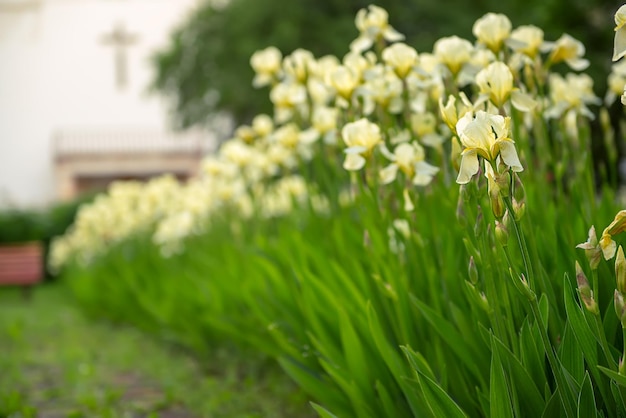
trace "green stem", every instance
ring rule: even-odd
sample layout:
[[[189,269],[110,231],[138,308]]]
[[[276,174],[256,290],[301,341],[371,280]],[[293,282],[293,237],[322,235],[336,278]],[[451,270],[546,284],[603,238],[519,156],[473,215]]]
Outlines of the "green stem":
[[[516,334],[514,329],[513,318],[513,314],[511,308],[511,302],[507,289],[502,296],[504,303],[506,314],[509,319],[506,323],[507,327],[507,330],[512,341],[516,341]],[[510,269],[514,269],[511,257],[507,247],[504,246],[502,247]],[[515,352],[517,351],[517,347],[513,346],[512,345],[511,349]]]
[[[511,196],[503,196],[503,199],[508,210],[511,220],[524,265],[524,269],[531,289],[535,292],[534,273],[532,267],[528,250],[520,227],[519,222],[515,217],[515,213],[512,206]]]
[[[626,359],[626,328],[622,326],[623,346],[623,350],[622,357],[618,366],[618,373],[622,375],[624,375],[623,371],[621,370],[622,368],[622,364]]]
[[[592,269],[591,271],[593,295],[597,302],[598,302],[599,298],[599,280],[598,276],[597,269]]]
[[[600,338],[600,343],[608,364],[611,369],[617,370],[618,365],[615,360],[611,354],[607,339],[604,330],[603,324],[599,314],[594,314],[595,320],[596,331]]]
[[[616,362],[611,353],[607,338],[605,333],[603,324],[599,313],[592,315],[595,317],[594,322],[596,327],[596,331],[599,336],[600,340],[600,344],[606,358],[608,364],[611,369],[616,370],[618,366]],[[599,294],[599,283],[597,271],[596,269],[592,269],[592,284],[593,294],[596,300],[596,304],[598,302]]]
[[[536,297],[532,300],[530,300],[531,309],[535,320],[539,325],[540,334],[546,355],[558,387],[561,391],[560,396],[561,402],[564,408],[567,417],[576,417],[576,414],[572,407],[575,403],[574,397],[572,394],[571,389],[567,383],[563,374],[561,366],[554,352],[546,330],[547,318],[546,319],[545,324],[540,312],[538,301]]]
[[[490,308],[489,311],[489,315],[495,334],[508,348],[512,345],[509,343],[515,339],[510,339],[502,320],[502,316],[499,308],[500,306],[500,295],[496,287],[494,280],[498,275],[492,275],[485,280],[487,296]]]
[[[572,407],[575,403],[575,399],[562,371],[561,366],[555,354],[547,332],[548,318],[545,319],[545,324],[541,315],[537,298],[535,296],[529,299],[534,319],[539,325],[543,346],[558,387],[561,391],[560,396],[563,407],[568,417],[575,417],[576,415]],[[534,274],[530,260],[529,252],[524,239],[519,222],[515,217],[515,213],[512,206],[512,201],[510,196],[502,196],[511,218],[517,241],[522,257],[524,266],[531,291],[535,292]],[[513,269],[510,258],[509,263]]]

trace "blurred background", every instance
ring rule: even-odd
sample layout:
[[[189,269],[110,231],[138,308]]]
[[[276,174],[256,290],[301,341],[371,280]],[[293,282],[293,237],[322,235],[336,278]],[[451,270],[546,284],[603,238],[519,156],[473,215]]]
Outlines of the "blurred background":
[[[342,57],[358,33],[354,25],[354,14],[371,3],[361,0],[0,0],[0,208],[42,207],[58,201],[72,199],[84,192],[102,189],[114,179],[143,179],[168,171],[183,179],[195,175],[201,156],[213,150],[235,125],[249,121],[257,113],[272,113],[267,89],[252,88],[253,73],[248,61],[253,52],[274,44],[286,55],[298,48],[310,49],[316,56],[332,54]],[[544,29],[546,40],[555,40],[565,32],[584,42],[597,95],[603,98],[611,62],[614,23],[613,15],[622,2],[605,0],[521,0],[504,2],[497,0],[381,0],[375,3],[388,11],[391,25],[407,36],[406,42],[421,52],[431,52],[434,41],[443,36],[457,35],[472,40],[472,23],[489,11],[507,14],[514,26],[532,24]]]
[[[0,0],[0,158],[0,206],[7,208],[45,206],[58,200],[71,199],[85,191],[104,188],[111,180],[121,178],[146,178],[165,171],[172,172],[182,178],[193,175],[202,153],[210,150],[212,138],[207,130],[175,133],[168,127],[166,107],[162,96],[148,93],[148,87],[155,76],[155,68],[149,59],[155,51],[168,44],[170,34],[198,4],[198,0]]]

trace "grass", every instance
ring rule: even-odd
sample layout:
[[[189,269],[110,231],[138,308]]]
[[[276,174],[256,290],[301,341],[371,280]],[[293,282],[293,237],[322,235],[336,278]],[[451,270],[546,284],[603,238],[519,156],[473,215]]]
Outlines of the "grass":
[[[213,348],[209,357],[200,359],[181,349],[148,336],[134,329],[86,318],[60,284],[46,284],[34,289],[29,298],[25,298],[20,289],[0,288],[0,417],[169,417],[173,418],[202,417],[312,417],[313,413],[304,396],[273,363],[257,354],[230,347],[220,346]]]

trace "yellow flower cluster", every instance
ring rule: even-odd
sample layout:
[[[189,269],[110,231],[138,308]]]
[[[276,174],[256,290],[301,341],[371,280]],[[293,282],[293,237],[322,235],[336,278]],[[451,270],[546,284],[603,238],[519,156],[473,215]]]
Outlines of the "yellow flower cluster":
[[[401,41],[405,38],[390,25],[386,10],[374,5],[357,13],[355,21],[359,34],[344,57],[326,56],[317,58],[310,52],[299,48],[286,56],[274,46],[255,53],[249,61],[255,72],[254,87],[268,87],[274,114],[257,116],[250,125],[240,126],[215,156],[205,159],[202,176],[182,186],[169,177],[141,185],[133,183],[113,186],[108,194],[82,210],[72,231],[54,244],[53,253],[57,266],[79,249],[87,259],[108,243],[152,227],[154,241],[169,253],[179,250],[184,237],[202,230],[216,209],[235,207],[242,216],[248,216],[258,209],[264,216],[275,216],[289,211],[293,202],[308,196],[306,181],[293,175],[301,164],[316,158],[340,159],[345,170],[362,173],[351,180],[363,179],[370,188],[399,182],[406,212],[414,209],[411,195],[441,177],[441,183],[455,176],[460,185],[473,181],[477,173],[485,173],[496,191],[507,190],[504,178],[514,179],[526,164],[531,144],[520,142],[534,136],[533,149],[542,149],[534,128],[552,122],[565,124],[572,139],[581,125],[594,116],[589,107],[599,103],[588,75],[571,73],[563,76],[553,71],[561,62],[577,72],[587,67],[584,45],[565,33],[554,42],[545,41],[542,29],[529,25],[514,28],[506,15],[490,13],[477,20],[473,26],[474,42],[454,36],[442,38],[434,44],[432,52],[419,52]],[[316,197],[317,206],[323,209],[326,203]]]
[[[443,38],[436,42],[432,52],[420,53],[400,41],[404,38],[389,25],[387,13],[379,7],[371,6],[358,12],[356,25],[360,32],[349,53],[340,60],[334,57],[315,58],[308,51],[298,50],[283,60],[281,66],[275,58],[271,77],[273,84],[271,95],[278,124],[293,120],[332,138],[331,144],[339,133],[345,145],[344,168],[351,171],[362,170],[371,160],[383,184],[393,181],[400,165],[395,162],[416,159],[401,171],[415,184],[426,185],[438,169],[426,161],[434,152],[414,152],[425,147],[435,148],[437,154],[450,136],[443,123],[447,124],[462,148],[459,182],[466,183],[478,170],[476,155],[494,164],[500,161],[517,172],[522,168],[509,132],[511,107],[526,114],[527,126],[538,118],[567,119],[572,132],[576,131],[580,117],[593,118],[589,106],[600,102],[593,92],[591,79],[587,75],[570,73],[564,77],[550,70],[557,64],[563,62],[576,71],[586,68],[588,62],[584,57],[585,47],[566,33],[554,42],[546,42],[542,29],[529,25],[513,28],[509,19],[501,14],[490,13],[477,20],[473,27],[474,43],[456,36]],[[312,115],[326,115],[325,131],[320,130]],[[376,153],[391,161],[391,167],[375,163]],[[418,121],[431,117],[432,122],[428,131],[421,129]],[[270,47],[254,56],[276,56],[275,47]],[[264,70],[252,61],[258,77],[264,77]],[[402,142],[408,143],[391,152],[387,151]],[[455,103],[464,103],[460,109]]]
[[[300,158],[307,158],[312,154],[307,148],[311,142],[295,123],[289,124],[275,129],[272,119],[265,115],[258,115],[251,125],[238,128],[235,138],[225,142],[216,155],[204,158],[201,175],[183,184],[171,175],[159,177],[144,183],[133,181],[122,181],[112,184],[106,194],[99,195],[93,203],[81,207],[71,228],[64,236],[55,240],[51,249],[50,263],[52,268],[58,269],[73,258],[86,264],[111,246],[137,234],[148,233],[152,235],[153,242],[160,247],[163,255],[167,256],[182,250],[185,237],[205,231],[214,215],[225,209],[244,218],[251,216],[258,206],[260,216],[271,217],[283,215],[294,209],[294,203],[306,204],[309,198],[309,187],[301,176],[292,174]],[[326,210],[327,203],[319,196],[312,197],[312,205],[319,210]],[[277,182],[269,181],[277,176]]]
[[[175,178],[171,176],[164,176],[144,184],[137,181],[122,181],[114,183],[110,186],[108,193],[99,195],[91,204],[82,206],[78,212],[74,223],[66,234],[53,242],[50,255],[50,263],[53,268],[60,268],[69,258],[77,257],[80,262],[87,263],[94,257],[111,246],[135,234],[145,231],[150,231],[159,220],[182,209],[184,201],[181,197],[182,190]]]

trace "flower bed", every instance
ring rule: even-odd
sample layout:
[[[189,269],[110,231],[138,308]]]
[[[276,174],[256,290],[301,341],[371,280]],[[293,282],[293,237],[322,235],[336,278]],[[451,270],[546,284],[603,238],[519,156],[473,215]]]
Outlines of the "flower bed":
[[[431,52],[417,52],[390,26],[385,10],[372,6],[357,13],[356,25],[360,33],[343,59],[297,50],[285,58],[273,47],[252,56],[256,86],[270,86],[275,115],[258,115],[249,126],[241,126],[204,165],[204,177],[181,187],[164,178],[142,185],[120,182],[80,213],[71,231],[55,243],[52,260],[58,268],[65,268],[72,288],[88,308],[170,336],[201,351],[218,338],[230,338],[271,354],[317,403],[314,408],[323,417],[401,417],[626,416],[626,345],[622,342],[626,325],[626,260],[621,246],[626,225],[626,214],[614,188],[617,182],[618,136],[608,110],[626,84],[625,73],[615,66],[611,91],[602,102],[594,92],[582,44],[567,34],[549,43],[539,27],[514,27],[506,16],[489,13],[474,24],[475,43],[453,36],[438,40]],[[591,149],[605,148],[605,165],[595,170]],[[618,41],[623,35],[626,8],[616,15]],[[605,225],[599,240],[592,225]]]

